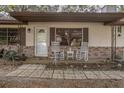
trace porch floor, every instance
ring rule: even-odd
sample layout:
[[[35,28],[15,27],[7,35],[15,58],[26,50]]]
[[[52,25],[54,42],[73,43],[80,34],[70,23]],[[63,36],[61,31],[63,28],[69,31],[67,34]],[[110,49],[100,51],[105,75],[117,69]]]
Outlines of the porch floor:
[[[75,69],[47,69],[45,65],[40,65],[32,64],[34,65],[30,64],[27,64],[23,65],[18,68],[14,71],[11,72],[6,75],[8,77],[23,77],[34,78],[49,79],[124,79],[124,72],[122,71],[89,71],[91,70],[87,71],[84,71],[80,69],[81,70]]]

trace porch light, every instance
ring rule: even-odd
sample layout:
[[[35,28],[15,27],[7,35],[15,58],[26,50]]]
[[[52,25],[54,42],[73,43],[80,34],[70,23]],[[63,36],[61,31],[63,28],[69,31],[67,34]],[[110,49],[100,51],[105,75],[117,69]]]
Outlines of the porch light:
[[[29,34],[31,31],[31,29],[29,28],[27,30]]]

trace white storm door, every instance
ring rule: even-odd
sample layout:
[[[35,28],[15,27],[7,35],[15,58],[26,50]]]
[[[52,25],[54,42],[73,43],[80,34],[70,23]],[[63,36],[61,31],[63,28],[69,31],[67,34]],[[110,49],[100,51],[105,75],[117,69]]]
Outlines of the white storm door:
[[[47,41],[47,32],[45,28],[36,28],[35,33],[35,55],[38,56],[43,57],[47,57],[48,56],[48,52]]]

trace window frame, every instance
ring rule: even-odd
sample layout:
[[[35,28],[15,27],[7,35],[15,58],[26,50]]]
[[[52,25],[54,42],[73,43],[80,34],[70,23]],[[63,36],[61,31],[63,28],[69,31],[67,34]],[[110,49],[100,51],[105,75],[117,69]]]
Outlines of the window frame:
[[[7,27],[9,28],[6,28],[2,27],[4,28],[1,27],[0,29],[6,29],[5,32],[6,30],[6,35],[5,39],[6,37],[6,42],[5,43],[1,43],[1,45],[13,45],[18,44],[18,42],[14,43],[15,44],[9,43],[9,38],[11,38],[11,36],[9,36],[9,29],[16,29],[17,33],[16,37],[17,35],[18,39],[19,37],[18,28],[13,27],[11,28]],[[0,35],[0,37],[1,37],[1,36]],[[12,37],[13,37],[13,36],[12,35]],[[21,39],[19,39],[19,40],[20,40]]]
[[[67,30],[65,29],[70,30],[77,30],[82,31],[80,33],[82,34],[81,37],[82,41],[83,40],[83,28],[55,28],[55,36],[54,37],[56,42],[56,38],[58,29],[62,29]],[[71,44],[67,45],[69,44],[65,45],[60,45],[63,46],[71,46]],[[69,40],[69,42],[70,42],[70,41]]]

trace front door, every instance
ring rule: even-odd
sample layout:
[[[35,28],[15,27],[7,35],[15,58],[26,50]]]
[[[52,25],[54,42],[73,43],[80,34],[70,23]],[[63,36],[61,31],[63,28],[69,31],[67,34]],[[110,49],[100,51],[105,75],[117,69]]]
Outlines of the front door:
[[[48,52],[47,41],[47,32],[45,28],[36,28],[35,31],[35,55],[41,57],[47,57],[48,56]]]

